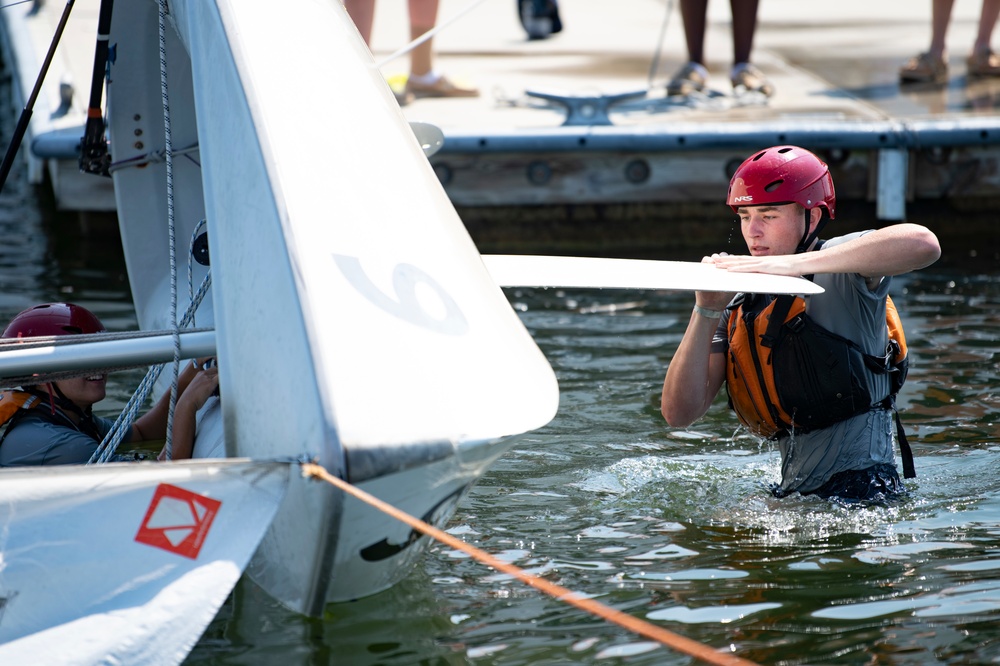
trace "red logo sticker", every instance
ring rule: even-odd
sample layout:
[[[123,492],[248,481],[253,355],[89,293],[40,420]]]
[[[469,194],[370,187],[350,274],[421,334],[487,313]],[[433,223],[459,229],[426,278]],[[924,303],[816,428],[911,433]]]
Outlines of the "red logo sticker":
[[[196,559],[216,515],[221,506],[221,502],[169,484],[160,484],[156,490],[144,519],[135,538],[137,542],[160,548],[192,559]]]

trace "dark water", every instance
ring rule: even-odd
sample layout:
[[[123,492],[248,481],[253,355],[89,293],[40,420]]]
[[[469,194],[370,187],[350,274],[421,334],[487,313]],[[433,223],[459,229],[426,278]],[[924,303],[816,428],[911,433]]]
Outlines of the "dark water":
[[[918,478],[908,482],[910,497],[894,507],[848,508],[811,498],[772,499],[764,487],[778,477],[778,452],[739,431],[720,400],[705,420],[685,431],[667,427],[657,412],[664,367],[681,338],[692,300],[689,294],[512,290],[510,300],[554,366],[563,392],[559,414],[546,428],[524,435],[473,490],[450,524],[450,532],[532,572],[686,636],[765,664],[986,664],[1000,659],[1000,270],[928,270],[895,280],[893,296],[905,318],[913,365],[899,402],[917,459]],[[691,661],[498,575],[445,546],[432,546],[419,568],[399,586],[374,598],[329,607],[321,620],[292,615],[263,596],[251,583],[242,582],[188,658],[187,664],[557,664],[584,663],[687,664]],[[136,327],[113,221],[96,215],[86,221],[52,212],[44,191],[30,186],[16,172],[0,197],[0,320],[39,300],[71,299],[92,308],[114,331]],[[114,415],[128,397],[142,373],[115,374],[103,411]]]
[[[563,390],[559,416],[545,428],[523,436],[463,502],[450,525],[450,532],[532,572],[674,631],[765,664],[985,664],[1000,661],[1000,494],[997,385],[1000,374],[1000,275],[925,272],[895,280],[894,297],[905,316],[914,368],[899,401],[917,458],[918,478],[908,483],[910,498],[892,507],[849,508],[811,498],[772,499],[764,487],[778,478],[778,453],[740,432],[720,401],[704,421],[686,431],[667,428],[657,413],[662,371],[683,332],[692,299],[685,294],[534,291],[510,292],[510,299],[555,367]],[[374,598],[328,607],[325,618],[311,621],[285,612],[247,582],[241,584],[188,659],[188,664],[557,664],[580,663],[685,664],[691,661],[498,575],[449,548],[433,545],[419,568],[399,586]]]

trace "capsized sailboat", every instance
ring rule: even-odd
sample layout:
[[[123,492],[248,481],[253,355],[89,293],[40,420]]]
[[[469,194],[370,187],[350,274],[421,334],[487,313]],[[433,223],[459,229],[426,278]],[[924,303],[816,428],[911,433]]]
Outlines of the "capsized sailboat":
[[[198,327],[214,326],[221,387],[217,418],[202,418],[195,453],[266,459],[308,458],[392,504],[441,525],[476,478],[512,444],[506,436],[544,426],[556,412],[559,393],[553,372],[491,277],[340,2],[296,2],[282,7],[238,0],[169,2],[162,29],[156,1],[116,3],[109,33],[116,54],[107,86],[107,131],[122,239],[137,314],[142,329],[169,329],[169,298],[179,291],[181,311],[188,305],[184,287],[172,292],[167,225],[171,208],[183,266],[189,239],[204,219],[211,265],[194,264],[195,285],[211,268],[212,286],[195,316]],[[328,601],[348,600],[383,590],[406,574],[422,548],[410,529],[320,484],[296,478],[247,571],[269,594],[296,611],[317,614]],[[172,143],[168,201],[167,122]]]

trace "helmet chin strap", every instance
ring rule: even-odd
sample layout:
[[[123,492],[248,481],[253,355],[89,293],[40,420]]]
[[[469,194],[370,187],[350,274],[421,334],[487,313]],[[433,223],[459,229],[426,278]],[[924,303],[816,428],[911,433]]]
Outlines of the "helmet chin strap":
[[[821,210],[821,217],[817,225],[815,230],[810,233],[811,217],[811,209],[804,209],[804,232],[802,237],[795,252],[796,254],[806,252],[818,236],[824,227],[827,221],[823,215]]]
[[[51,414],[55,414],[56,405],[63,410],[73,412],[83,420],[90,420],[92,412],[91,408],[82,409],[67,397],[54,381],[46,384]]]

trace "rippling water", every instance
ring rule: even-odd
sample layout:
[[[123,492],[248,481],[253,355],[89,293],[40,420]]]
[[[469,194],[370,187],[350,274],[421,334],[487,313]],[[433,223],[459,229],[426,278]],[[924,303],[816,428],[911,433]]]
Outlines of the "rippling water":
[[[517,291],[509,297],[557,371],[563,394],[559,414],[549,426],[523,437],[464,500],[450,526],[451,533],[532,572],[673,631],[766,664],[982,664],[1000,661],[1000,455],[996,387],[1000,373],[1000,283],[997,276],[926,272],[896,280],[894,298],[904,312],[914,367],[899,400],[915,452],[919,478],[907,482],[909,498],[892,507],[847,507],[814,498],[773,499],[765,487],[779,477],[779,452],[740,431],[721,398],[705,420],[685,431],[667,427],[657,412],[663,371],[685,328],[691,296],[667,293]],[[330,607],[323,620],[302,620],[278,609],[248,584],[242,585],[188,660],[191,664],[266,663],[276,658],[297,663],[406,664],[553,664],[582,663],[683,664],[690,660],[531,590],[444,546],[432,546],[420,569],[399,587],[374,598]]]
[[[779,453],[742,432],[720,399],[705,419],[685,431],[667,427],[657,412],[663,371],[685,328],[692,297],[677,293],[515,290],[508,297],[556,369],[562,391],[559,415],[544,429],[523,436],[463,501],[450,525],[451,533],[532,572],[686,636],[765,664],[983,664],[1000,662],[1000,395],[1000,270],[982,274],[930,270],[895,280],[893,294],[905,321],[913,366],[899,403],[915,451],[918,477],[907,482],[909,498],[891,507],[847,507],[813,498],[772,499],[765,487],[779,477]],[[243,581],[190,655],[188,664],[554,664],[581,663],[688,664],[690,660],[531,590],[444,546],[432,546],[413,576],[385,594],[349,604],[330,605],[323,619],[307,619],[288,613]],[[112,330],[135,328],[120,246],[108,219],[57,215],[16,172],[0,197],[0,315],[4,320],[32,302],[70,298],[95,310]],[[103,412],[114,415],[128,397],[142,373],[115,374]]]
[[[907,482],[910,497],[893,507],[845,507],[813,498],[772,499],[765,487],[779,477],[778,451],[740,431],[721,398],[703,421],[684,431],[667,427],[657,412],[663,371],[684,330],[692,298],[677,293],[531,290],[509,291],[510,300],[557,371],[562,393],[559,414],[546,428],[522,436],[462,503],[450,525],[451,533],[534,573],[686,636],[766,664],[985,664],[1000,661],[1000,428],[1000,275],[925,272],[895,280],[894,297],[904,315],[913,365],[899,402],[917,459],[918,478]],[[244,581],[188,658],[188,664],[551,664],[582,663],[685,664],[689,660],[508,579],[443,546],[432,546],[418,569],[402,585],[374,598],[329,607],[324,618],[312,621],[286,612]],[[119,246],[105,219],[83,229],[74,218],[56,215],[39,203],[38,192],[17,181],[0,198],[0,285],[0,311],[5,319],[30,302],[69,297],[92,308],[115,330],[135,327]],[[103,411],[114,415],[128,397],[142,373],[115,374]]]

